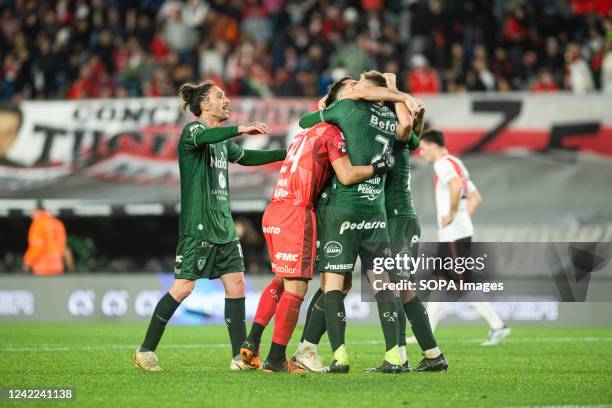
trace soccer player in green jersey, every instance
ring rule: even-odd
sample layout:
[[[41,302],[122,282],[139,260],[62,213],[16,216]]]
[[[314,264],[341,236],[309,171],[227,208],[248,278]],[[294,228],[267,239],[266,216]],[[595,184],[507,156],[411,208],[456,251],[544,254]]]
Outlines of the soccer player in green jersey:
[[[361,258],[364,271],[371,272],[374,258],[382,256],[390,245],[386,230],[386,217],[384,201],[385,175],[380,175],[350,186],[344,186],[334,177],[331,184],[321,195],[316,208],[318,238],[320,242],[318,270],[322,273],[326,327],[334,355],[334,359],[328,368],[329,372],[349,372],[349,362],[344,339],[346,320],[342,293],[346,275],[352,272],[357,256]],[[413,101],[408,94],[386,88],[385,80],[381,73],[371,72],[363,75],[360,81],[347,80],[338,94],[338,100],[321,111],[305,115],[300,122],[300,127],[310,127],[322,121],[338,125],[347,137],[347,146],[351,162],[355,165],[365,165],[371,163],[398,140],[405,140],[409,138],[414,115],[407,105]],[[386,347],[383,372],[402,372],[398,347],[398,302],[393,293],[387,290],[382,290],[375,294]],[[397,104],[396,114],[388,107],[376,101],[389,101]]]
[[[399,253],[406,253],[413,257],[417,257],[421,231],[417,215],[413,207],[410,182],[410,151],[415,150],[419,145],[419,138],[424,126],[425,105],[419,99],[415,99],[417,111],[409,142],[396,142],[393,148],[393,153],[395,160],[395,167],[387,173],[385,188],[385,206],[387,217],[387,229],[391,245],[392,258]],[[400,335],[399,342],[399,350],[404,371],[410,371],[406,350],[406,316],[410,322],[413,332],[425,356],[416,369],[418,371],[437,371],[446,370],[448,365],[435,340],[425,308],[413,290],[404,290],[399,292],[401,305],[399,316]],[[397,281],[409,279],[411,271],[393,271],[392,275]],[[385,74],[388,88],[396,89],[395,77]],[[374,371],[382,369],[378,366]]]
[[[245,290],[243,254],[231,214],[228,181],[228,161],[248,166],[261,165],[285,159],[286,149],[257,151],[243,149],[230,139],[241,134],[266,134],[270,132],[264,123],[253,123],[245,125],[220,127],[229,117],[230,101],[222,90],[213,83],[186,84],[180,87],[184,112],[188,108],[198,119],[184,126],[178,145],[178,156],[181,181],[181,211],[179,223],[179,235],[175,264],[175,280],[168,293],[161,298],[154,311],[144,341],[133,357],[133,362],[145,370],[160,371],[155,352],[167,323],[182,301],[190,295],[197,279],[221,279],[225,289],[225,321],[228,329],[232,350],[231,369],[238,370],[254,368],[243,364],[239,354],[240,346],[246,336],[245,315]]]

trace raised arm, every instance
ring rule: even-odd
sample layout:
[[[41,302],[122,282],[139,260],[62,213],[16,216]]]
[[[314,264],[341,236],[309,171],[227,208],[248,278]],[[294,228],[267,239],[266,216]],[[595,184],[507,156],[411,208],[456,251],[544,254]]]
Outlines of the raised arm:
[[[404,142],[408,142],[411,136],[411,132],[413,127],[415,116],[414,110],[409,108],[409,103],[411,107],[415,103],[408,94],[402,93],[397,90],[396,79],[396,75],[391,73],[383,73],[388,88],[392,91],[398,92],[403,95],[403,99],[393,102],[398,120],[398,124],[396,130],[397,140]]]
[[[190,131],[193,137],[194,145],[197,147],[206,144],[217,143],[230,138],[235,137],[241,134],[266,134],[270,133],[266,123],[255,122],[244,125],[223,127],[211,128],[207,128],[202,125],[197,124],[191,127]]]
[[[285,159],[287,153],[286,149],[277,149],[273,150],[243,150],[243,155],[236,163],[246,166],[253,166],[262,165],[278,161],[281,161]]]

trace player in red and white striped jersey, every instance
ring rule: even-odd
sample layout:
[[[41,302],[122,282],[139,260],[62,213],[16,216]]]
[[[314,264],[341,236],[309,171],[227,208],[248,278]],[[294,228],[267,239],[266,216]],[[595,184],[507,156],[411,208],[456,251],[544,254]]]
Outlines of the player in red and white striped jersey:
[[[474,231],[471,218],[481,201],[481,197],[475,185],[470,179],[468,170],[460,159],[450,154],[446,148],[443,133],[434,129],[430,129],[422,134],[420,142],[421,154],[428,162],[433,163],[435,175],[434,179],[435,197],[437,213],[439,245],[438,256],[443,257],[465,257],[470,256],[470,247]],[[479,312],[488,323],[490,327],[490,334],[488,339],[481,344],[485,345],[495,345],[510,334],[510,330],[497,314],[488,302],[471,302],[471,306]],[[444,302],[428,302],[427,309],[432,329],[436,328]],[[452,271],[438,271],[448,279],[469,279],[469,271],[460,277]]]

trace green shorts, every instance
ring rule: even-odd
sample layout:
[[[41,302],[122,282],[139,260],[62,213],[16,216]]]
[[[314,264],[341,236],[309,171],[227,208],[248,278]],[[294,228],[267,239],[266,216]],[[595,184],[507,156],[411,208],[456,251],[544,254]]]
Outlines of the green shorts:
[[[389,252],[389,240],[386,228],[387,221],[385,213],[358,213],[348,208],[330,205],[318,205],[316,209],[317,231],[317,270],[321,272],[352,273],[358,254],[362,263],[362,270],[366,271],[372,269],[373,258],[386,256]]]
[[[408,252],[415,258],[418,254],[420,237],[421,233],[420,224],[417,218],[413,217],[404,217],[392,216],[388,218],[387,229],[392,253],[395,254],[399,252]]]
[[[228,273],[245,271],[243,254],[241,246],[238,240],[223,244],[217,244],[199,240],[190,236],[180,236],[178,242],[175,261],[175,278],[192,280],[203,279],[216,279]]]
[[[392,256],[407,254],[409,256],[417,258],[419,249],[419,241],[421,233],[420,224],[416,217],[392,216],[388,218],[388,233],[390,241],[390,245]],[[391,281],[396,281],[408,279],[413,279],[414,275],[410,274],[410,270],[395,270],[390,272]]]

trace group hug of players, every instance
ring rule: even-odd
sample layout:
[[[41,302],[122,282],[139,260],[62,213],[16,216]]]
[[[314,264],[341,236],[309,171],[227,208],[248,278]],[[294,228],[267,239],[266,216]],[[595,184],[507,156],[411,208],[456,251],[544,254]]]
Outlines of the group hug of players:
[[[410,151],[418,147],[424,121],[425,107],[422,102],[396,89],[394,75],[369,71],[356,80],[347,77],[336,82],[319,104],[319,111],[304,115],[299,123],[304,130],[295,137],[287,150],[245,150],[231,140],[240,134],[266,134],[270,132],[264,123],[220,127],[229,117],[230,102],[221,88],[211,83],[185,84],[180,89],[184,110],[188,109],[198,118],[183,128],[178,147],[181,182],[181,208],[174,283],[156,306],[144,340],[134,355],[133,362],[144,370],[160,371],[155,352],[167,323],[179,305],[191,292],[197,279],[221,279],[225,289],[225,319],[232,347],[231,370],[262,369],[269,372],[313,372],[348,373],[350,364],[345,341],[346,316],[343,299],[351,288],[351,277],[358,255],[369,281],[407,279],[404,271],[390,271],[382,276],[372,274],[373,258],[390,256],[400,251],[416,254],[420,230],[410,194]],[[284,160],[272,199],[263,216],[262,227],[269,251],[275,277],[262,293],[250,333],[246,334],[244,264],[242,252],[230,211],[227,162],[253,166]],[[373,290],[385,343],[385,352],[381,365],[367,370],[387,373],[446,370],[448,365],[435,340],[425,308],[413,291]],[[309,305],[303,334],[298,349],[289,360],[286,355],[286,347],[296,326],[300,309],[314,270],[320,271],[321,283]],[[409,367],[406,350],[406,326],[408,320],[425,358],[415,367]],[[259,355],[262,334],[273,315],[274,329],[268,355],[263,364]],[[327,331],[334,359],[326,366],[317,352],[317,345]]]

